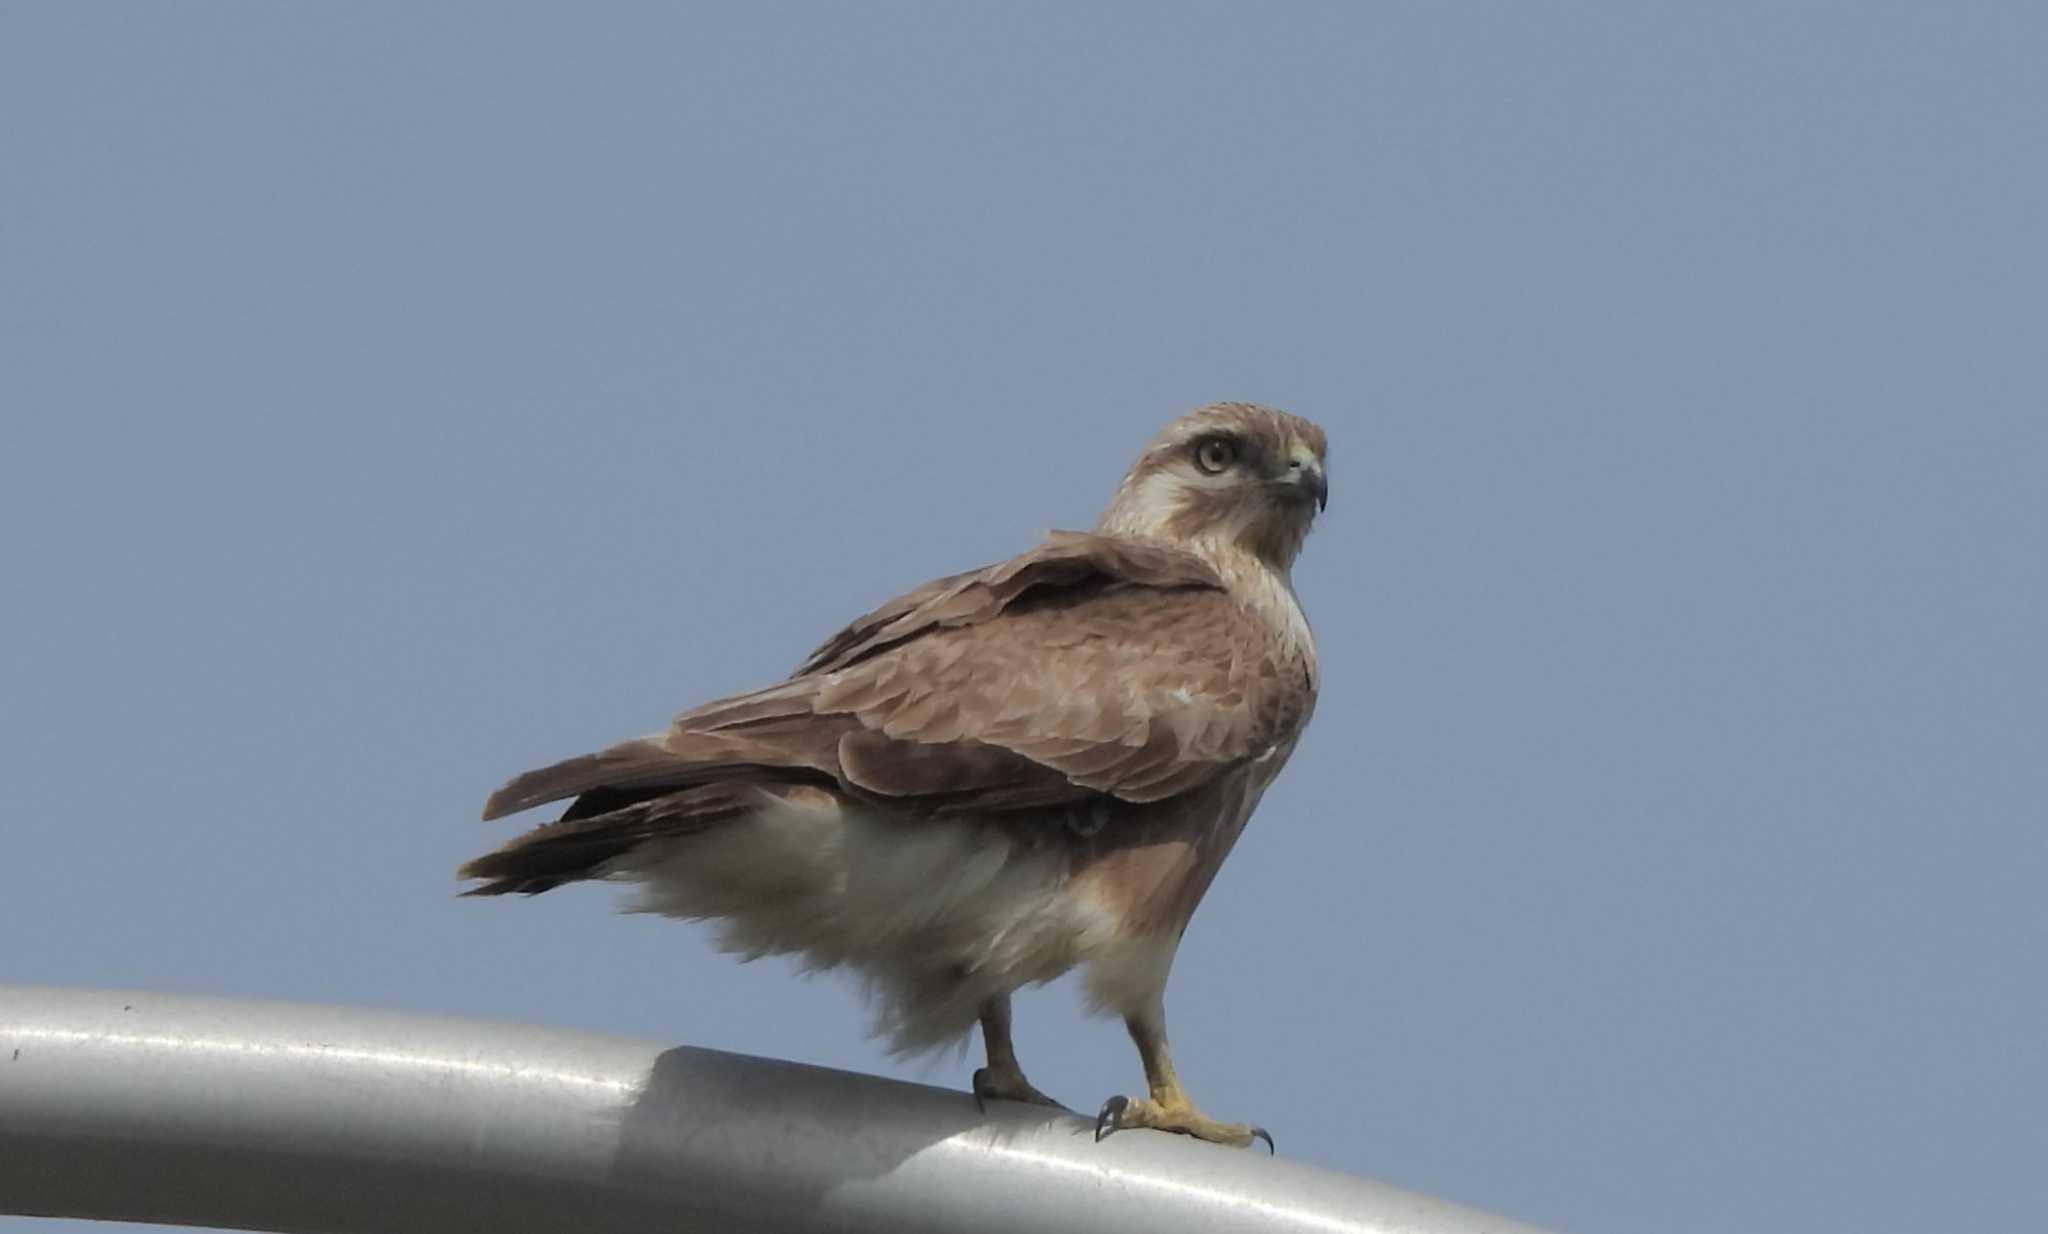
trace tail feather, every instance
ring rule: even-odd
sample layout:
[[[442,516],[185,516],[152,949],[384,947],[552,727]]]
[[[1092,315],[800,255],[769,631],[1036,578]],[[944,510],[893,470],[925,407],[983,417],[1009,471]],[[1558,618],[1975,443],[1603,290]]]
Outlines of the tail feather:
[[[599,788],[634,789],[680,786],[689,783],[700,769],[693,761],[679,757],[665,746],[660,735],[620,743],[597,753],[580,756],[518,775],[492,794],[483,808],[483,819],[491,820],[539,805],[576,796]]]
[[[465,863],[456,872],[461,879],[487,880],[463,895],[537,894],[566,882],[602,877],[608,863],[650,840],[681,837],[725,823],[759,807],[763,791],[753,784],[721,782],[648,797],[601,813],[569,817],[528,831],[492,852]]]
[[[670,729],[518,775],[490,796],[482,813],[487,821],[543,804],[601,790],[613,790],[637,799],[653,790],[676,789],[732,778],[746,779],[766,768],[836,776],[838,738],[859,723],[850,717],[817,716],[810,707],[815,682],[786,683],[711,703],[678,717]]]

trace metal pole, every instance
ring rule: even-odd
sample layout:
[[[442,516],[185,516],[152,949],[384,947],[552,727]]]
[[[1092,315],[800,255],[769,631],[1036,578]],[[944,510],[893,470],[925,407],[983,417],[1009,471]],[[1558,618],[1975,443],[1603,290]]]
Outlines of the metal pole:
[[[0,1213],[276,1230],[440,1234],[451,1231],[989,1231],[1318,1231],[1327,1234],[1541,1234],[1531,1227],[1298,1163],[1152,1132],[1125,1132],[1096,1144],[1088,1122],[1035,1108],[995,1102],[983,1115],[965,1093],[720,1052],[513,1025],[387,1012],[158,994],[0,986]]]

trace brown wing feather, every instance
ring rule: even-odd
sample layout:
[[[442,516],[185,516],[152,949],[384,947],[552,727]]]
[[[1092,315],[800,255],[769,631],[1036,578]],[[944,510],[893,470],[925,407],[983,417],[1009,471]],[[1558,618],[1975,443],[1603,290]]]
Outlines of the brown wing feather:
[[[1061,773],[1074,787],[1141,803],[1176,795],[1283,739],[1300,707],[1285,702],[1298,683],[1266,628],[1226,593],[1212,588],[1114,586],[1071,597],[1054,595],[1012,608],[1001,621],[929,633],[832,677],[815,704],[819,712],[851,712],[864,725],[913,746],[923,740],[926,700],[939,696],[957,710],[945,717],[947,733],[1001,748]],[[865,680],[887,660],[901,688],[879,698]],[[972,644],[967,654],[953,654],[956,640]]]
[[[1131,802],[1155,801],[1187,791],[1284,738],[1302,680],[1262,624],[1229,596],[1212,570],[1198,558],[1167,547],[1080,533],[1055,533],[1044,545],[1010,561],[927,585],[882,606],[827,641],[787,682],[709,703],[678,716],[668,731],[518,777],[489,799],[486,818],[581,793],[595,797],[570,811],[570,818],[634,806],[670,793],[733,778],[828,779],[847,791],[930,812],[1040,808],[1107,795]]]
[[[1031,591],[1113,581],[1153,587],[1200,586],[1221,588],[1221,580],[1202,559],[1170,547],[1079,532],[1054,531],[1035,549],[993,566],[936,580],[886,603],[846,627],[815,650],[795,672],[799,676],[841,669],[933,628],[973,625],[997,615]]]
[[[683,835],[725,822],[759,805],[769,789],[739,780],[702,785],[623,805],[593,817],[570,815],[522,834],[501,847],[458,868],[459,878],[488,880],[464,895],[535,894],[566,882],[589,876],[589,872],[650,838]]]

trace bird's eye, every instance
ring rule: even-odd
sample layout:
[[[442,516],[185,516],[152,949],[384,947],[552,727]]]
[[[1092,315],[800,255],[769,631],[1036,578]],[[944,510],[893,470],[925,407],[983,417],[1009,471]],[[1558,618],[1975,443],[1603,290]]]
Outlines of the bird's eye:
[[[1238,457],[1238,444],[1228,437],[1213,436],[1204,438],[1195,445],[1194,457],[1198,467],[1204,472],[1212,475],[1221,473],[1235,463]]]

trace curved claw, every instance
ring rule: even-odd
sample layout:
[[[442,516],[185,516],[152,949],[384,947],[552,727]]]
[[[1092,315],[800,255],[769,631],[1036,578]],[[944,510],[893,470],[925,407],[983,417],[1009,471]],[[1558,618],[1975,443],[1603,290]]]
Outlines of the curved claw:
[[[1252,1136],[1257,1139],[1262,1139],[1267,1143],[1269,1150],[1269,1155],[1277,1156],[1277,1150],[1272,1136],[1265,1128],[1253,1124],[1250,1128]]]
[[[1119,1129],[1119,1120],[1129,1104],[1129,1098],[1119,1095],[1110,1097],[1101,1108],[1097,1116],[1094,1138],[1098,1144],[1109,1134]]]
[[[973,1073],[970,1084],[970,1091],[979,1112],[985,1115],[987,1111],[985,1097],[990,1094],[987,1090],[989,1075],[987,1068],[979,1068]]]

